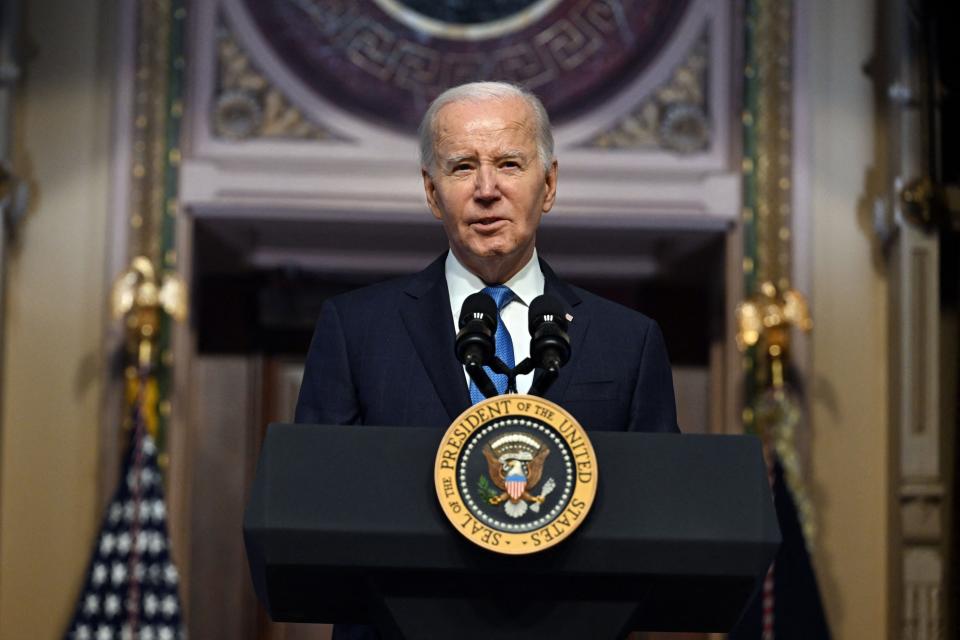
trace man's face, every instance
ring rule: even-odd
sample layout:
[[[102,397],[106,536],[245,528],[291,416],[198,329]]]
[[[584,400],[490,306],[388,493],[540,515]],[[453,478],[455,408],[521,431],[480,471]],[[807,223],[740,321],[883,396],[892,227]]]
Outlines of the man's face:
[[[423,171],[424,186],[428,203],[435,217],[442,221],[453,252],[464,265],[491,282],[486,276],[503,278],[501,282],[515,274],[532,256],[536,232],[541,216],[552,208],[556,194],[557,166],[555,161],[546,174],[537,152],[535,122],[531,108],[521,98],[511,98],[500,100],[466,101],[446,105],[438,112],[434,137],[436,163],[432,170],[433,175]]]

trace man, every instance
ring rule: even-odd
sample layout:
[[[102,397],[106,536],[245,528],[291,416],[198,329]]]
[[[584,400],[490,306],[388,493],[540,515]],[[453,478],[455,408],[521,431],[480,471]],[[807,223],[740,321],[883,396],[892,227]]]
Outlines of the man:
[[[422,177],[427,204],[446,232],[451,249],[420,273],[360,289],[328,300],[323,306],[307,359],[295,417],[301,423],[446,427],[480,397],[455,357],[454,342],[460,307],[467,296],[492,285],[504,285],[499,318],[510,334],[496,348],[511,346],[516,363],[528,355],[527,309],[533,298],[545,292],[564,302],[572,318],[569,330],[573,355],[545,396],[564,407],[588,429],[678,432],[671,373],[663,339],[657,324],[645,316],[560,281],[546,263],[538,259],[534,242],[541,217],[552,209],[557,193],[558,169],[548,117],[540,101],[530,92],[506,83],[470,83],[447,90],[431,104],[420,127]],[[534,374],[518,378],[518,391],[528,391]]]
[[[551,210],[557,193],[558,168],[547,114],[539,100],[523,89],[504,83],[473,83],[449,89],[433,102],[420,126],[422,175],[427,204],[446,232],[451,250],[418,274],[378,284],[330,299],[324,304],[308,355],[296,413],[298,423],[427,426],[445,428],[480,396],[455,358],[454,341],[460,309],[466,297],[491,285],[504,285],[499,316],[510,336],[498,331],[497,340],[508,340],[516,363],[528,355],[527,308],[533,299],[547,291],[569,307],[572,357],[545,396],[569,410],[587,429],[678,432],[671,373],[660,329],[651,319],[560,281],[545,263],[538,260],[534,243],[541,216]],[[379,637],[371,627],[338,624],[333,638],[363,640]],[[529,390],[532,373],[517,379],[518,392]]]

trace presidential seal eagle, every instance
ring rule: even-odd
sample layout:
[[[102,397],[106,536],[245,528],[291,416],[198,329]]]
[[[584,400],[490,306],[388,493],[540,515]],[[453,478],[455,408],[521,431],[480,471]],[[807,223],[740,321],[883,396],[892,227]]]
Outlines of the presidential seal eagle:
[[[544,502],[545,497],[553,488],[554,482],[549,479],[540,495],[534,495],[529,492],[539,484],[542,477],[544,462],[550,452],[549,448],[536,438],[524,433],[508,433],[483,446],[482,452],[487,462],[489,475],[493,483],[502,493],[489,498],[488,502],[494,506],[504,503],[506,513],[515,518],[521,517],[527,510],[528,503],[532,503],[530,508],[538,513],[540,504]]]

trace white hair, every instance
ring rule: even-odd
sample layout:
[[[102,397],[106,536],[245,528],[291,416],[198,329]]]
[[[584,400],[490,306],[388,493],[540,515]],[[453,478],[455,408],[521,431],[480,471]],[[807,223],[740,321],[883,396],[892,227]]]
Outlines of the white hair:
[[[479,102],[487,100],[503,100],[517,97],[529,105],[534,116],[538,156],[546,173],[550,170],[554,157],[554,142],[547,111],[538,97],[527,89],[516,85],[504,82],[474,82],[456,86],[446,90],[433,100],[423,117],[418,129],[420,149],[420,161],[422,169],[431,174],[436,162],[434,140],[437,115],[443,107],[453,103],[464,102]]]

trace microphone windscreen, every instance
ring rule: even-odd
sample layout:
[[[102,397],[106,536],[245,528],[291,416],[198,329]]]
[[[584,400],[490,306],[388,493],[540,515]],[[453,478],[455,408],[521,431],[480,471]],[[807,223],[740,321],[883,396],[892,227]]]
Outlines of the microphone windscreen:
[[[492,297],[482,291],[470,295],[465,300],[462,306],[458,325],[461,330],[466,324],[472,320],[481,320],[487,325],[491,332],[496,330],[497,316],[497,307]]]
[[[532,301],[529,308],[529,330],[532,335],[543,322],[555,322],[561,329],[565,331],[568,325],[566,318],[566,313],[563,304],[556,298],[547,294],[543,294]]]

